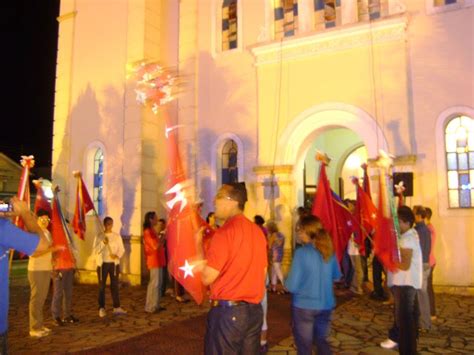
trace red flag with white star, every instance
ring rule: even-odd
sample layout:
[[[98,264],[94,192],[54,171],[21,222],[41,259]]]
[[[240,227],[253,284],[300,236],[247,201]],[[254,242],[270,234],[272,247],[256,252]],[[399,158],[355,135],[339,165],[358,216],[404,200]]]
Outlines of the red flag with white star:
[[[87,213],[91,210],[95,210],[94,205],[85,185],[80,172],[74,172],[74,176],[77,178],[76,199],[75,210],[73,219],[72,224],[74,231],[80,239],[84,240],[85,236],[86,226],[86,221],[85,217]]]
[[[176,280],[185,288],[198,304],[202,303],[205,293],[205,289],[201,281],[200,273],[196,271],[193,263],[196,259],[197,254],[195,238],[195,234],[202,225],[202,220],[195,210],[191,184],[187,179],[182,164],[176,137],[180,125],[171,125],[169,115],[164,107],[162,111],[164,116],[166,124],[165,137],[166,135],[170,171],[169,172],[168,191],[166,192],[167,204],[169,211],[167,230],[168,269]]]

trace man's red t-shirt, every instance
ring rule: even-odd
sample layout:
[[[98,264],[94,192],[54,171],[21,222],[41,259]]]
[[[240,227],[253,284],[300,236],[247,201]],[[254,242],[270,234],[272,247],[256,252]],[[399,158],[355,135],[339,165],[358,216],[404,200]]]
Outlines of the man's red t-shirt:
[[[223,226],[216,230],[211,240],[207,255],[207,265],[220,272],[217,278],[210,286],[210,299],[215,300],[223,300],[244,301],[255,304],[260,303],[263,298],[265,283],[265,269],[267,265],[267,253],[265,236],[258,226],[246,218],[242,213],[227,220]]]

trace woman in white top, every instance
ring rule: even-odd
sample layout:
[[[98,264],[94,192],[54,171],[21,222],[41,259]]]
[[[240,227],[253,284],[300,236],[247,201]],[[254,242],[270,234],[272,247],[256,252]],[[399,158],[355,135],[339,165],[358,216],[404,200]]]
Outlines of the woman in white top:
[[[96,236],[94,243],[94,254],[96,258],[97,270],[99,289],[98,301],[99,305],[99,315],[101,318],[106,316],[105,303],[105,292],[107,277],[110,276],[110,287],[113,300],[113,315],[123,315],[127,313],[120,305],[119,292],[119,269],[120,259],[124,253],[124,248],[121,236],[112,231],[113,225],[113,219],[110,217],[105,217],[103,222],[104,226],[104,232]]]
[[[50,217],[48,212],[40,209],[37,213],[37,220],[38,224],[43,231],[49,243],[49,248],[41,252],[37,252],[31,255],[28,264],[28,278],[30,285],[29,320],[30,336],[35,337],[42,337],[50,334],[51,330],[43,325],[43,308],[49,289],[52,270],[52,252],[58,250],[58,247],[53,247],[51,235],[47,228],[50,222]]]

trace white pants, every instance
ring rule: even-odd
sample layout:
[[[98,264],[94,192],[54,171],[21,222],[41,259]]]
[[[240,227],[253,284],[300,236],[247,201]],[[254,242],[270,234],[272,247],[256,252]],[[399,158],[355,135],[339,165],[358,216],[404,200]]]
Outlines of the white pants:
[[[159,307],[160,296],[161,292],[162,276],[162,268],[151,268],[150,271],[150,277],[147,289],[146,300],[145,311],[151,313],[155,312]]]

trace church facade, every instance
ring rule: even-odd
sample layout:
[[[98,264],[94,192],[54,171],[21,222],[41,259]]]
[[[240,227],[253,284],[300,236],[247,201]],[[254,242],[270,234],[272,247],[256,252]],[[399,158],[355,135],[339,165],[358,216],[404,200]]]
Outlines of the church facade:
[[[332,159],[328,172],[332,188],[343,197],[354,197],[349,176],[360,174],[359,163],[374,160],[381,148],[394,156],[394,172],[411,176],[412,196],[407,196],[407,204],[429,206],[433,211],[432,221],[437,230],[435,285],[474,287],[474,85],[472,79],[474,75],[474,0],[235,0],[162,0],[114,0],[98,2],[87,0],[61,0],[53,150],[53,180],[62,187],[61,197],[69,215],[73,214],[75,183],[72,171],[81,170],[100,217],[111,215],[127,243],[127,257],[123,266],[125,278],[133,284],[139,283],[142,272],[141,226],[144,213],[153,209],[164,218],[167,165],[163,118],[136,102],[134,83],[127,78],[127,65],[142,60],[156,61],[176,72],[184,83],[183,89],[168,106],[178,125],[181,153],[190,178],[194,181],[198,197],[204,201],[203,214],[212,211],[213,194],[224,181],[244,181],[250,194],[245,213],[251,218],[256,213],[275,220],[286,237],[285,260],[290,261],[295,208],[311,201],[317,179],[318,167],[314,159],[315,150],[324,150]],[[89,215],[86,241],[75,240],[80,253],[79,264],[82,281],[94,280],[94,264],[90,254],[97,218]],[[370,168],[369,173],[375,186],[377,169]]]

